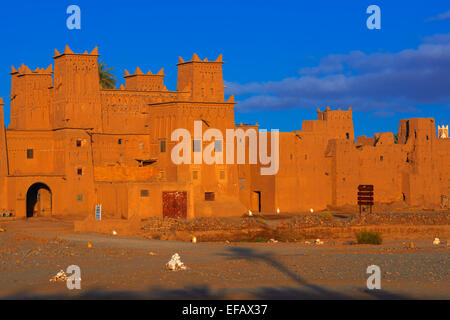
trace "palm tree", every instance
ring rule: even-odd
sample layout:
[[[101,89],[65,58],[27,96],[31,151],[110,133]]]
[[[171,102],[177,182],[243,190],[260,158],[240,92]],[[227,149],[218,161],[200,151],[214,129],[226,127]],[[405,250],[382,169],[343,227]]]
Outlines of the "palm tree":
[[[99,77],[99,81],[101,88],[106,89],[114,89],[116,86],[117,81],[115,75],[110,72],[115,68],[107,68],[107,67],[100,59],[98,66]]]

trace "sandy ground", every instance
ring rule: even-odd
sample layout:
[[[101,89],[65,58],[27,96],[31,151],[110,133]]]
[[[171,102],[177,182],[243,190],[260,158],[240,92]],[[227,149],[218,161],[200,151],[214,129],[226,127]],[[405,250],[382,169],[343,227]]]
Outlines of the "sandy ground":
[[[34,298],[45,299],[63,299],[78,298],[87,299],[110,298],[141,299],[376,299],[450,299],[450,250],[444,238],[440,246],[432,245],[432,239],[414,239],[414,249],[409,249],[410,239],[388,240],[381,245],[352,245],[340,240],[326,241],[324,245],[307,244],[303,241],[295,243],[195,243],[142,239],[90,233],[73,233],[73,222],[40,218],[0,223],[7,230],[0,233],[0,299]],[[65,270],[70,265],[78,265],[81,269],[81,290],[68,290],[65,282],[52,282],[48,280],[61,269]],[[368,290],[366,269],[371,264],[379,265],[382,275],[381,290]],[[173,272],[166,270],[165,265],[174,253],[179,253],[188,270]],[[92,242],[92,248],[88,248],[88,242]]]

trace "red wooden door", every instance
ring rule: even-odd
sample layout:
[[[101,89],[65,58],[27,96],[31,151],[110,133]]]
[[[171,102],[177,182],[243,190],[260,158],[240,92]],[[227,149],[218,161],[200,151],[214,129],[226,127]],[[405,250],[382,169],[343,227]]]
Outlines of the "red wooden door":
[[[163,217],[168,217],[178,219],[187,219],[187,191],[165,191],[162,193],[163,201]]]

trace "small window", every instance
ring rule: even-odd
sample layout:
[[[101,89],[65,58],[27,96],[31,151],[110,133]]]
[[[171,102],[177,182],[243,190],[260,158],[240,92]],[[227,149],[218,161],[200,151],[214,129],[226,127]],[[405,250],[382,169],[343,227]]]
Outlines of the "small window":
[[[349,133],[346,133],[346,138],[349,139]]]
[[[76,145],[77,147],[81,147],[82,145],[82,141],[78,139],[77,141],[76,139]]]
[[[82,201],[83,200],[83,196],[82,195],[78,195],[77,198],[78,201]]]
[[[121,145],[122,143],[122,139],[118,139],[118,144]]]
[[[220,170],[219,173],[219,179],[221,180],[225,180],[225,170]]]
[[[142,189],[140,192],[140,196],[143,197],[148,197],[149,195],[149,191],[146,189]]]
[[[193,152],[201,152],[201,140],[193,140]]]
[[[34,157],[34,149],[27,149],[27,159],[33,159]]]
[[[222,147],[222,141],[220,140],[215,140],[214,144],[214,148],[215,152],[222,152],[223,148]]]
[[[382,156],[380,156],[380,161],[383,161],[384,157]]]
[[[160,152],[162,153],[166,152],[166,140],[160,140]]]
[[[164,181],[165,177],[165,171],[160,171],[160,179],[163,179]]]
[[[193,180],[198,180],[198,171],[196,170],[192,172],[192,176]]]
[[[213,192],[205,192],[205,201],[214,201],[215,199],[215,193]]]
[[[84,174],[83,173],[83,169],[82,168],[78,168],[77,170],[77,174],[80,175]]]

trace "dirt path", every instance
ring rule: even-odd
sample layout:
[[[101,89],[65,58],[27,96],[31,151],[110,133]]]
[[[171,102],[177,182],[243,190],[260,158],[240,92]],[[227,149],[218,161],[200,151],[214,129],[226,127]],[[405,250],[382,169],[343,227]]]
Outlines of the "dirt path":
[[[367,299],[450,298],[450,251],[444,239],[442,245],[434,246],[429,239],[414,239],[415,249],[409,249],[409,239],[387,241],[381,246],[359,245],[350,245],[334,240],[319,246],[302,242],[292,243],[192,243],[173,241],[163,241],[121,237],[88,233],[73,233],[71,222],[48,220],[6,222],[1,224],[8,230],[0,234],[0,298],[7,298],[174,298],[189,298],[310,299],[314,298]],[[81,269],[82,289],[69,291],[64,283],[53,283],[48,280],[60,270],[70,265],[78,265]],[[382,290],[375,292],[366,289],[366,267],[373,264],[380,266],[382,275]],[[165,265],[176,251],[189,270],[176,272],[166,271]],[[88,242],[92,242],[92,248],[88,248]]]

